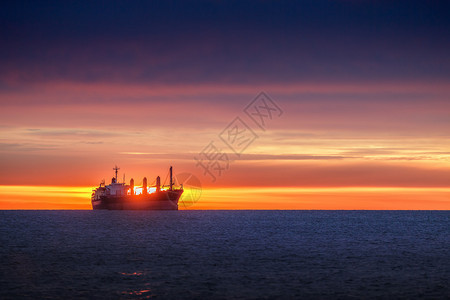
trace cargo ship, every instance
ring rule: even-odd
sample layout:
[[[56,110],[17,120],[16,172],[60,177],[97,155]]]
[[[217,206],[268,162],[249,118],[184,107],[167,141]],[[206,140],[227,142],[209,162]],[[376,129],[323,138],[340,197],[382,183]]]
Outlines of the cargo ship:
[[[147,186],[147,177],[143,178],[142,186],[135,186],[132,178],[129,185],[125,183],[125,178],[122,183],[118,181],[118,172],[119,168],[115,165],[115,177],[113,177],[110,184],[106,185],[104,181],[100,183],[99,187],[93,190],[91,201],[93,210],[107,209],[108,210],[178,210],[178,202],[183,192],[183,186],[176,188],[174,185],[171,166],[169,170],[170,176],[170,184],[161,186],[161,181],[159,175],[156,179],[156,184],[152,186]]]

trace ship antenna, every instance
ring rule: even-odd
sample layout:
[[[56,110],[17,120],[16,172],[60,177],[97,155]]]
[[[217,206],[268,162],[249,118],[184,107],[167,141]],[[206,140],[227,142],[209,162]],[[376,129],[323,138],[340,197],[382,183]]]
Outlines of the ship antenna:
[[[117,167],[117,165],[112,169],[115,170],[115,178],[117,183],[118,181],[117,182],[118,177],[118,170],[119,170],[121,169]]]

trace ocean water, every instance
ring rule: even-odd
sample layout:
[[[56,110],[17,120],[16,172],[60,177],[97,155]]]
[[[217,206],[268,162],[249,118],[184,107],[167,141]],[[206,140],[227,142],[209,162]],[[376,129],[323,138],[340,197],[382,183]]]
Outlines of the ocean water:
[[[170,299],[293,299],[317,298],[322,299],[397,298],[450,298],[450,211],[146,211],[0,211],[0,299],[37,298],[55,299],[66,298],[145,299],[149,298]]]

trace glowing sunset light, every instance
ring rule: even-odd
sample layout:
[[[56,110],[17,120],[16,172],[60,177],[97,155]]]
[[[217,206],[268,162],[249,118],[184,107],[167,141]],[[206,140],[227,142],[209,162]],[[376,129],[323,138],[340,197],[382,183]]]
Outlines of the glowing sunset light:
[[[99,15],[97,4],[77,3],[72,11],[62,4],[46,5],[9,3],[0,12],[6,29],[0,35],[0,183],[0,201],[2,209],[73,208],[89,209],[90,192],[104,179],[108,184],[112,176],[111,168],[117,163],[122,169],[118,179],[128,185],[131,177],[135,179],[134,194],[142,194],[142,178],[149,178],[148,193],[155,192],[153,181],[158,175],[167,191],[166,169],[173,164],[175,173],[193,174],[204,191],[196,203],[184,206],[189,209],[450,209],[446,192],[450,182],[450,60],[450,43],[443,37],[450,36],[448,8],[440,2],[432,5],[411,1],[399,3],[385,1],[361,4],[357,1],[334,1],[329,10],[315,3],[264,1],[255,5],[242,2],[231,4],[211,0],[207,5],[176,3],[142,3],[139,9],[128,3],[119,10],[123,17],[112,20],[109,14]],[[204,151],[213,141],[218,153]],[[246,132],[248,136],[239,136],[237,123]],[[246,18],[231,19],[242,13]],[[218,169],[218,162],[228,162]]]
[[[450,204],[450,188],[416,188],[394,187],[328,187],[312,188],[290,187],[240,187],[238,188],[207,188],[203,189],[201,198],[195,203],[180,201],[180,209],[285,209],[380,209],[421,210],[427,209],[446,210]],[[0,186],[0,208],[5,209],[49,209],[53,208],[76,209],[91,209],[90,198],[92,187],[60,187],[38,186]],[[136,195],[142,194],[142,188],[135,188]],[[273,201],[274,197],[278,201]]]
[[[143,192],[143,188],[141,187],[134,187],[134,195],[141,195]]]
[[[134,190],[134,195],[141,195],[143,192],[143,188],[141,187],[136,187],[135,185]],[[147,187],[147,193],[152,193],[156,192],[156,188],[154,187]],[[130,189],[128,194],[131,194]],[[163,190],[162,188],[161,190]]]
[[[0,194],[4,195],[21,196],[33,196],[42,197],[50,194],[54,197],[63,197],[80,198],[84,198],[92,192],[92,187],[79,187],[57,186],[10,186],[0,185]]]
[[[8,186],[0,185],[0,209],[91,209],[91,204],[85,200],[90,198],[92,191],[92,187],[78,187],[56,186]]]

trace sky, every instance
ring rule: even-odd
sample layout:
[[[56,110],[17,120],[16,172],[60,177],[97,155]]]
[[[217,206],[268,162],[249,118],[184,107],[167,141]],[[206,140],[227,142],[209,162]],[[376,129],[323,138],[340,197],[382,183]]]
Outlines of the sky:
[[[138,185],[144,176],[164,178],[172,165],[176,174],[193,174],[196,188],[201,185],[202,193],[192,204],[186,198],[180,207],[186,209],[450,209],[450,34],[450,3],[446,1],[415,1],[315,0],[302,1],[2,1],[0,8],[0,209],[90,209],[90,193],[102,179],[111,180],[114,165],[120,166],[119,178],[134,179]]]

